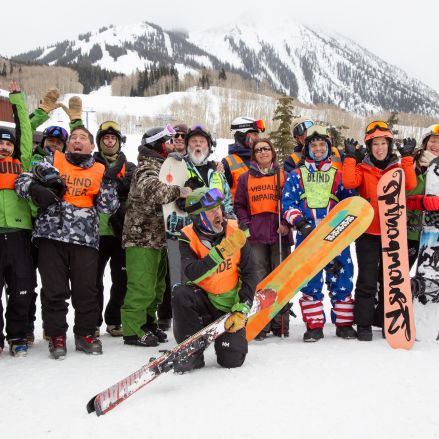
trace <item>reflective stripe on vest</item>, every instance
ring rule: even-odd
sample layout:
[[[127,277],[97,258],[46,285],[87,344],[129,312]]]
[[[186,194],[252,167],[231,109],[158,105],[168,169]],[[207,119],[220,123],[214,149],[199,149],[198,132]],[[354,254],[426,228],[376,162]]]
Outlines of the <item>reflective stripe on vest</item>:
[[[239,176],[248,171],[248,167],[242,159],[236,154],[231,154],[225,158],[226,162],[228,163],[229,167],[232,177],[232,184],[231,188],[232,200],[234,201],[238,183]]]
[[[22,169],[21,164],[19,160],[11,157],[6,157],[0,161],[0,190],[7,189],[14,190],[14,184],[17,177],[22,173]]]
[[[332,194],[332,188],[337,170],[332,167],[327,171],[321,171],[309,172],[307,168],[304,166],[300,168],[302,177],[302,181],[304,188],[304,192],[300,197],[301,200],[306,198],[307,206],[312,209],[327,208],[330,198],[338,202],[338,198]]]
[[[91,208],[94,204],[94,198],[99,192],[104,172],[105,172],[105,166],[96,162],[89,168],[83,168],[74,165],[68,162],[63,153],[55,150],[53,164],[59,171],[60,175],[65,181],[67,188],[66,194],[64,196],[64,200],[72,204],[77,207],[84,208]]]
[[[331,158],[332,166],[337,169],[342,170],[342,162],[340,152],[337,147],[332,147],[331,152]],[[302,158],[302,152],[294,152],[290,154],[290,157],[294,162],[296,166]]]
[[[224,260],[213,270],[211,274],[195,284],[202,288],[205,292],[212,294],[222,294],[230,291],[237,287],[239,280],[239,273],[238,266],[240,259],[241,251],[237,251],[232,257]],[[193,224],[190,224],[182,229],[182,231],[188,238],[191,249],[195,252],[199,259],[202,259],[208,255],[210,249],[203,244],[193,229]],[[227,221],[226,236],[230,236],[234,230],[238,228],[237,222],[232,220]]]
[[[276,175],[272,175],[261,177],[256,177],[249,174],[248,181],[248,194],[250,209],[252,215],[268,212],[278,214],[277,180]],[[282,195],[285,177],[282,171],[280,174],[280,191]]]
[[[208,172],[208,176],[209,180],[208,182],[209,188],[216,188],[220,190],[223,194],[224,196],[224,189],[223,182],[219,173],[215,171],[211,170],[213,171],[209,174]],[[198,178],[198,179],[203,185],[204,187],[205,183],[200,174],[198,173],[196,169],[188,168],[188,179],[193,177]],[[209,177],[210,174],[210,179]]]

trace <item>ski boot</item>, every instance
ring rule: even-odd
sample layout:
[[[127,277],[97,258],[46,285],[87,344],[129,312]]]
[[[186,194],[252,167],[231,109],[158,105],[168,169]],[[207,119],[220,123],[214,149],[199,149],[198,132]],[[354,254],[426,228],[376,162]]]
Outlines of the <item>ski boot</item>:
[[[12,339],[8,340],[10,354],[14,357],[23,357],[27,356],[28,351],[28,347],[25,339],[18,338],[16,339]]]
[[[106,332],[112,336],[113,337],[119,337],[123,336],[123,330],[121,325],[119,324],[115,325],[107,325],[106,330]]]
[[[372,341],[373,336],[372,332],[372,328],[369,324],[369,326],[365,326],[357,325],[357,339],[360,341]]]
[[[304,334],[303,339],[304,342],[316,342],[323,338],[324,338],[323,329],[324,328],[315,328],[313,329],[307,328],[307,330]]]
[[[129,345],[145,347],[155,347],[159,345],[159,341],[157,337],[151,332],[150,331],[146,331],[142,337],[138,337],[137,335],[125,336],[123,336],[124,342],[124,344]]]
[[[58,336],[56,337],[50,337],[49,340],[49,351],[52,357],[56,360],[64,360],[67,353],[66,342],[66,337],[64,336]]]
[[[192,370],[203,368],[205,365],[204,359],[204,355],[202,354],[194,354],[188,357],[178,359],[174,360],[173,364],[173,368],[174,372],[179,374],[183,374]]]
[[[336,329],[336,336],[345,339],[356,339],[357,337],[357,333],[353,328],[352,326],[337,326]]]
[[[101,341],[93,335],[81,336],[75,334],[75,344],[76,350],[84,352],[88,354],[99,355],[103,353]]]

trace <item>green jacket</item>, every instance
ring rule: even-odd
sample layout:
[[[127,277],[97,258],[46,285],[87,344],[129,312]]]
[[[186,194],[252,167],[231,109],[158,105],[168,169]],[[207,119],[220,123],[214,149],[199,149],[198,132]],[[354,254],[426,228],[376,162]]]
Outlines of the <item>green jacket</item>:
[[[407,236],[409,240],[414,240],[419,241],[421,232],[422,224],[422,211],[410,210],[407,209]],[[417,184],[415,188],[409,191],[407,191],[406,196],[408,197],[414,195],[423,195],[425,192],[425,175],[417,169]]]
[[[19,143],[14,150],[13,157],[19,159],[21,163],[23,171],[29,171],[31,168],[32,152],[32,132],[23,93],[13,93],[9,95],[9,99],[13,107],[16,118],[16,137]],[[10,189],[0,190],[0,233],[2,228],[7,230],[16,229],[32,229],[32,225],[30,207],[28,201],[23,199],[18,198],[14,190]]]

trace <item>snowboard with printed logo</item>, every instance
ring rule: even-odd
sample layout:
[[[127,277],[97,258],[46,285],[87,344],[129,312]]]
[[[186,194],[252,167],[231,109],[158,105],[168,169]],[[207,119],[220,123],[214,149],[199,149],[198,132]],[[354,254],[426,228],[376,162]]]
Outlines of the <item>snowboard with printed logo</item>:
[[[304,241],[274,270],[258,284],[257,289],[273,289],[277,294],[277,301],[249,319],[246,328],[246,336],[248,341],[252,341],[280,310],[320,271],[337,256],[367,229],[373,219],[373,208],[366,200],[358,196],[354,196],[343,200],[335,206]]]
[[[387,342],[393,348],[410,349],[414,343],[416,335],[413,308],[413,302],[410,279],[408,252],[405,177],[403,169],[397,168],[387,172],[380,178],[377,189],[381,236],[383,269],[384,331]]]

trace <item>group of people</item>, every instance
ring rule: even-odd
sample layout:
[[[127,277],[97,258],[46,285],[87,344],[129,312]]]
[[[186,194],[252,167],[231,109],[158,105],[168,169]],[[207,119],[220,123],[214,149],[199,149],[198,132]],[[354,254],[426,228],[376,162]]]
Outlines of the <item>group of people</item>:
[[[423,211],[439,211],[439,197],[425,195],[425,174],[430,162],[439,155],[439,124],[428,127],[417,150],[415,139],[405,139],[395,145],[393,132],[385,121],[373,121],[366,127],[363,147],[353,139],[346,139],[342,150],[334,146],[326,128],[308,119],[295,120],[292,133],[297,145],[280,168],[272,141],[264,136],[265,122],[248,117],[237,117],[230,125],[235,140],[221,163],[210,159],[216,142],[202,125],[154,127],[146,131],[138,148],[138,165],[128,162],[122,150],[125,139],[117,122],[103,121],[96,135],[96,152],[94,137],[81,122],[82,104],[79,97],[71,97],[68,107],[58,102],[59,92],[53,88],[42,99],[38,108],[29,116],[18,84],[10,83],[10,99],[16,118],[16,130],[0,129],[0,288],[6,287],[7,302],[5,316],[1,308],[0,329],[0,352],[4,347],[5,335],[12,356],[25,356],[33,339],[36,304],[36,269],[41,277],[41,307],[44,333],[52,358],[63,359],[66,355],[68,298],[75,311],[73,331],[76,349],[89,354],[102,354],[99,326],[105,321],[108,334],[123,338],[124,344],[146,347],[166,342],[172,316],[174,338],[179,343],[223,314],[231,313],[225,324],[226,332],[215,341],[216,360],[224,367],[240,367],[247,356],[246,321],[258,284],[288,256],[293,245],[299,246],[339,200],[359,194],[370,202],[375,212],[371,225],[356,242],[358,273],[355,289],[353,283],[354,269],[349,246],[303,288],[299,302],[305,327],[304,342],[316,342],[324,337],[323,285],[327,285],[331,302],[331,320],[335,325],[338,338],[372,341],[372,326],[383,327],[383,308],[380,228],[377,201],[377,183],[383,174],[400,166],[406,175],[410,263],[416,262]],[[183,185],[171,185],[159,180],[160,169],[167,156],[185,162],[188,177]],[[58,125],[45,128],[42,141],[33,148],[32,132],[49,119],[49,113],[60,106],[70,117],[70,133]],[[263,341],[270,333],[283,338],[289,335],[290,304],[286,305],[256,338]],[[171,232],[166,229],[161,206],[174,202],[181,214]],[[179,373],[205,366],[202,349],[174,367]],[[109,261],[111,273],[110,300],[104,308],[104,271]],[[169,253],[179,254],[177,269],[168,266]]]

